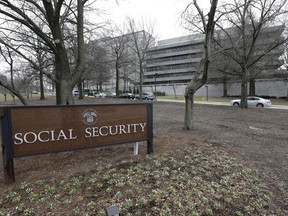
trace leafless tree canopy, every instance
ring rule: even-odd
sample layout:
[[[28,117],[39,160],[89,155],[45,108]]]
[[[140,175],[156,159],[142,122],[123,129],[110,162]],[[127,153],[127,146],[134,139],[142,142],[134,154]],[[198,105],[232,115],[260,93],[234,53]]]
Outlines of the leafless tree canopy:
[[[247,95],[248,83],[250,83],[250,90],[255,90],[255,84],[256,71],[259,72],[261,68],[261,62],[265,61],[268,55],[272,56],[277,61],[280,46],[287,40],[282,34],[284,27],[283,22],[285,22],[287,14],[287,0],[227,0],[221,2],[221,6],[218,6],[216,18],[215,19],[216,31],[214,31],[213,41],[217,44],[217,53],[221,52],[222,56],[221,64],[223,63],[221,68],[224,68],[224,64],[230,62],[229,69],[229,74],[234,74],[239,76],[241,80],[241,107],[247,108]],[[197,16],[197,13],[190,10],[190,5],[188,5],[183,16],[187,28],[205,33],[205,28],[202,28],[203,20],[201,15]],[[201,8],[196,8],[199,14],[202,12]],[[191,5],[196,3],[194,1]],[[279,28],[276,30],[272,28]]]
[[[224,49],[227,49],[222,53],[238,66],[241,76],[241,108],[247,108],[248,81],[250,84],[250,94],[255,94],[255,83],[256,67],[259,72],[261,64],[267,56],[278,58],[277,54],[277,50],[287,39],[281,36],[284,29],[283,20],[284,16],[287,15],[287,0],[247,0],[235,1],[227,1],[220,9],[222,16],[222,21],[217,24],[222,35],[221,37],[226,39],[226,47],[218,39],[218,45]]]
[[[128,26],[129,32],[131,35],[131,49],[133,50],[134,54],[137,57],[135,58],[137,65],[138,69],[137,70],[139,74],[139,90],[140,100],[142,97],[142,89],[144,78],[144,65],[146,60],[149,59],[148,53],[148,49],[155,45],[154,28],[155,24],[152,22],[148,23],[143,20],[138,25],[132,18],[128,18],[127,20],[128,22]]]
[[[72,89],[79,79],[83,70],[84,64],[84,10],[84,6],[87,0],[72,0],[68,1],[60,0],[57,1],[47,0],[36,1],[32,0],[16,0],[12,1],[4,0],[0,0],[0,43],[8,47],[12,50],[19,56],[31,64],[33,68],[37,69],[55,82],[56,86],[57,104],[69,104],[74,103],[72,95]],[[44,68],[39,65],[37,61],[37,52],[40,48],[45,54],[45,58],[50,60],[55,70],[49,68]],[[76,42],[76,52],[72,50]],[[74,57],[71,58],[73,52]],[[50,72],[55,71],[55,74]],[[35,50],[36,41],[37,45]]]

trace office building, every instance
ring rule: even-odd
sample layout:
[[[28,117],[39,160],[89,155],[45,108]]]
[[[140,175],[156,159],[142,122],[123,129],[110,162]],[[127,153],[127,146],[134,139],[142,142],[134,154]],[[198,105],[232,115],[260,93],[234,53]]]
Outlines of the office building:
[[[198,34],[185,36],[158,41],[157,45],[149,50],[146,61],[146,70],[144,76],[144,89],[155,91],[164,92],[169,95],[184,95],[186,86],[191,80],[203,55],[204,35]],[[256,93],[259,95],[282,97],[287,95],[287,73],[283,73],[283,71],[277,70],[283,62],[276,60],[283,54],[283,50],[277,49],[271,52],[260,61],[257,66],[258,70],[260,69],[263,64],[264,70],[256,76]],[[223,96],[224,83],[223,82],[223,74],[213,73],[211,71],[206,84],[196,92],[196,95],[206,96],[208,88],[209,86],[210,95],[219,97]],[[240,95],[241,89],[240,85],[241,77],[241,73],[237,76],[231,76],[225,88],[229,96]],[[279,31],[274,38],[279,37],[278,35],[281,30],[282,26],[270,27],[268,32]],[[273,90],[275,86],[273,82],[277,81],[277,92]],[[260,45],[262,47],[272,40],[264,40],[264,45]],[[266,90],[265,91],[265,86],[270,89]],[[256,52],[261,52],[261,49]]]
[[[150,49],[148,53],[148,58],[146,62],[146,69],[144,79],[144,86],[154,85],[156,77],[156,81],[157,85],[187,84],[191,79],[196,70],[197,64],[201,59],[203,52],[203,42],[204,36],[199,34],[200,35],[193,35],[180,37],[164,40],[158,41],[157,46]]]

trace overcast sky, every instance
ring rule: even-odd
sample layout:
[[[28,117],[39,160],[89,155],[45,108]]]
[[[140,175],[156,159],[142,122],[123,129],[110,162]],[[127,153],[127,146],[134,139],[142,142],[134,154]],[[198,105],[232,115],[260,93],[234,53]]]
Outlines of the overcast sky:
[[[155,26],[154,30],[156,36],[157,35],[159,39],[166,39],[190,34],[181,26],[180,17],[181,13],[192,0],[118,0],[119,4],[118,5],[113,0],[101,1],[96,3],[109,14],[110,19],[119,24],[123,24],[126,16],[133,17],[136,21],[141,19],[155,21]],[[210,0],[199,0],[199,4],[205,7],[209,6]]]

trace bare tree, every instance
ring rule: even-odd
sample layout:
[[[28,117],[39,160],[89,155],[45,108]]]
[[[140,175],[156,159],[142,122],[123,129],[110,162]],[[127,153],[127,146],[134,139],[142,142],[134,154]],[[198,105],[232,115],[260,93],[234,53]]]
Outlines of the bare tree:
[[[103,90],[103,83],[104,83],[108,82],[111,78],[111,66],[108,54],[106,49],[98,44],[97,40],[89,43],[87,47],[86,58],[85,71],[83,76],[87,78],[85,79],[90,81],[92,85],[96,85],[97,91],[98,92]]]
[[[174,94],[174,98],[177,99],[177,84],[173,82],[172,85],[173,90]],[[156,94],[156,93],[155,92],[155,94]]]
[[[41,41],[37,40],[34,45],[30,48],[34,49],[32,48],[34,47],[35,55],[38,66],[37,68],[34,68],[32,64],[31,66],[33,70],[32,71],[37,80],[38,79],[39,79],[40,95],[40,100],[44,100],[45,99],[44,88],[44,77],[43,70],[44,72],[45,68],[49,68],[49,65],[53,63],[52,58],[51,60],[51,55],[47,55],[47,54],[48,53],[43,50]],[[48,69],[47,72],[48,74]]]
[[[282,46],[276,47],[274,46],[280,44],[284,39],[282,35],[284,28],[283,24],[282,26],[267,27],[263,29],[254,45],[254,50],[249,59],[248,62],[253,62],[256,58],[258,61],[253,65],[249,66],[249,71],[248,78],[250,87],[249,88],[249,95],[256,95],[255,80],[261,78],[265,75],[267,71],[274,71],[282,65],[283,61],[279,59],[282,54],[283,56],[283,50],[279,48]],[[211,70],[214,72],[209,74],[208,80],[210,81],[223,82],[223,84],[227,84],[227,80],[228,81],[234,82],[242,79],[242,72],[241,65],[238,63],[241,61],[233,61],[233,58],[240,59],[240,56],[237,56],[237,54],[241,55],[242,51],[242,44],[233,42],[239,38],[238,32],[236,28],[231,29],[225,29],[225,33],[222,30],[215,32],[214,39],[215,50],[220,49],[220,52],[213,56],[211,63]],[[269,52],[271,53],[266,53],[271,47],[275,47],[274,49]],[[248,45],[248,40],[253,38],[252,36],[247,39],[247,47]],[[259,58],[259,55],[263,55],[264,52],[266,55]],[[229,33],[229,38],[224,34]],[[250,33],[254,30],[249,30]],[[249,28],[253,28],[250,25]]]
[[[195,17],[195,15],[192,19],[193,21],[196,17],[199,21],[200,18],[205,37],[204,41],[204,45],[203,56],[192,79],[188,84],[185,90],[185,109],[184,128],[190,131],[193,127],[194,119],[193,121],[194,113],[193,115],[194,107],[194,95],[197,90],[204,85],[207,79],[210,65],[210,61],[211,55],[210,53],[211,49],[211,42],[215,26],[215,22],[214,19],[218,2],[218,0],[212,0],[210,10],[206,18],[204,14],[197,2],[197,0],[193,0],[193,3],[189,4],[184,12],[188,12],[189,6],[194,5],[197,11],[199,16]]]
[[[129,64],[125,65],[121,74],[121,77],[119,77],[123,80],[124,84],[123,88],[123,92],[130,92],[132,91],[131,86],[132,83],[134,87],[138,80],[137,77],[138,77],[137,68],[135,64],[135,62],[133,62],[133,59],[131,59]]]
[[[145,63],[149,58],[148,53],[148,49],[155,45],[154,28],[154,23],[150,23],[146,24],[143,20],[138,26],[133,19],[129,18],[128,17],[129,32],[131,35],[131,48],[133,51],[136,57],[135,59],[139,70],[139,97],[141,100],[143,91],[142,89],[144,78],[144,73]]]
[[[241,108],[247,108],[248,82],[254,83],[255,72],[254,74],[256,64],[259,63],[262,58],[273,51],[287,40],[286,38],[276,37],[271,36],[269,29],[276,23],[279,25],[281,17],[287,13],[287,0],[246,0],[238,1],[234,0],[224,4],[221,12],[223,16],[225,24],[218,23],[218,27],[221,28],[221,38],[226,37],[226,42],[229,41],[229,45],[231,49],[226,49],[224,55],[230,58],[240,68],[241,80]],[[230,28],[224,28],[223,26],[228,24]],[[270,38],[265,38],[265,35],[270,35]],[[253,90],[255,86],[251,85],[251,90]],[[225,47],[220,44],[221,49]],[[265,46],[264,48],[263,41],[265,40]]]
[[[110,55],[111,63],[111,64],[115,71],[116,79],[116,85],[115,87],[116,97],[119,97],[120,88],[119,85],[121,74],[121,70],[127,65],[131,63],[131,59],[130,58],[131,54],[128,49],[129,37],[125,32],[125,29],[118,26],[114,26],[106,31],[103,35],[103,37],[101,40],[102,44],[105,44],[108,48],[109,49],[108,54]]]
[[[84,35],[83,31],[84,27],[84,22],[83,9],[87,0],[73,0],[68,2],[68,4],[63,0],[56,1],[46,0],[39,1],[29,0],[10,1],[8,0],[0,0],[0,12],[2,24],[2,30],[0,37],[0,43],[4,44],[24,59],[32,64],[34,68],[38,68],[44,74],[45,74],[55,82],[56,86],[56,104],[73,104],[74,100],[72,94],[72,90],[82,73],[84,64]],[[35,39],[37,37],[45,48],[48,53],[52,53],[54,57],[55,69],[56,73],[52,76],[49,72],[41,69],[29,51],[29,45],[23,41],[21,39],[28,30]],[[65,29],[74,29],[75,35],[77,35],[77,64],[75,67],[71,68],[68,55],[67,42],[65,41],[69,39],[65,33]],[[40,22],[42,26],[38,26]]]
[[[0,52],[4,60],[9,66],[8,72],[10,76],[10,79],[6,78],[8,77],[2,76],[0,78],[0,85],[10,91],[14,101],[14,96],[17,96],[21,102],[25,105],[27,105],[27,103],[23,96],[22,97],[21,91],[17,88],[16,87],[14,79],[15,79],[15,71],[16,71],[14,67],[15,63],[14,64],[13,51],[7,47],[6,46],[6,51],[3,50],[1,46],[0,48]]]

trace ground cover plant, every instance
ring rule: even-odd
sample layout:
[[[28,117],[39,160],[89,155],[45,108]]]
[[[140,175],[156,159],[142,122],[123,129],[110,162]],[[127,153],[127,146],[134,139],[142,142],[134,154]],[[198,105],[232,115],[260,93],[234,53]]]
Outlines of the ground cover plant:
[[[133,156],[133,144],[129,144],[71,152],[67,152],[19,158],[14,160],[16,182],[8,186],[4,185],[3,172],[3,166],[0,167],[0,215],[105,215],[104,208],[114,204],[119,205],[122,215],[246,215],[288,215],[288,177],[287,166],[288,160],[287,129],[288,125],[287,118],[288,111],[279,109],[241,109],[230,106],[195,105],[197,114],[195,119],[197,127],[192,131],[182,131],[183,121],[184,103],[153,101],[154,153],[146,156],[146,145],[140,143],[138,156]],[[82,100],[76,100],[77,104],[129,103],[137,101],[103,98],[86,98]],[[31,99],[29,104],[55,104],[55,98],[50,98],[46,100]],[[10,101],[1,105],[16,105]]]
[[[122,215],[241,215],[287,215],[288,213],[273,202],[274,197],[256,171],[241,164],[234,158],[230,156],[224,151],[209,144],[201,146],[192,145],[173,151],[168,151],[158,155],[149,155],[142,157],[122,160],[117,163],[98,163],[88,172],[80,171],[71,175],[54,178],[44,178],[29,182],[25,181],[16,186],[5,187],[1,192],[0,205],[0,215],[95,215],[100,216],[105,214],[104,209],[112,205],[118,205]]]

